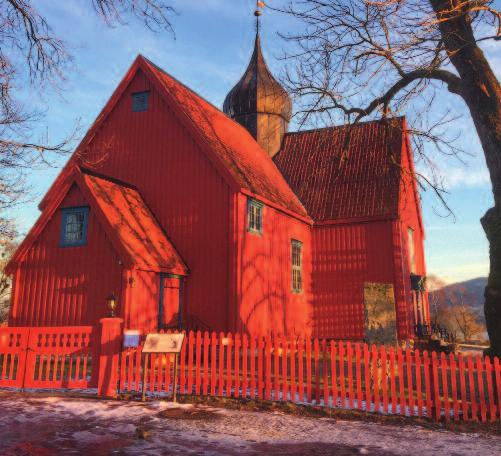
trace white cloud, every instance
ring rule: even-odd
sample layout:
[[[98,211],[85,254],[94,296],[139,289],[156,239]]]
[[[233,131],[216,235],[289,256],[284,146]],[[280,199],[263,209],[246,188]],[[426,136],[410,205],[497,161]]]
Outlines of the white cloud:
[[[417,166],[418,172],[431,182],[437,182],[447,190],[451,190],[465,188],[484,188],[490,186],[490,177],[487,169],[485,165],[477,160],[463,166],[457,166],[457,162],[451,166],[450,163],[455,159],[449,158],[448,161],[439,165],[435,164],[433,169],[427,167]]]
[[[464,187],[482,187],[490,184],[490,178],[487,168],[479,169],[457,168],[448,168],[444,174],[444,180],[448,189]]]

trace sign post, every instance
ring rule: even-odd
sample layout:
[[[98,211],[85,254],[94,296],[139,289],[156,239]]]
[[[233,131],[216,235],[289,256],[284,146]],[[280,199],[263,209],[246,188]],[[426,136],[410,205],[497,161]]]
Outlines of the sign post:
[[[146,389],[147,369],[149,357],[151,353],[170,354],[175,354],[174,373],[173,396],[173,401],[177,402],[177,380],[178,358],[184,342],[185,334],[183,333],[175,333],[173,334],[148,334],[145,341],[142,351],[144,355],[142,394],[142,401],[144,402],[146,398]]]

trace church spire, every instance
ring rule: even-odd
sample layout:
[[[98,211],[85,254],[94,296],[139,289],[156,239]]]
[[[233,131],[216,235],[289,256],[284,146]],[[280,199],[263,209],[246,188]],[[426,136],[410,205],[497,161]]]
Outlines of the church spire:
[[[257,7],[254,13],[256,20],[256,34],[253,53],[244,75],[228,94],[224,102],[223,109],[225,113],[246,128],[261,146],[271,156],[275,155],[280,148],[282,137],[287,130],[289,121],[291,117],[292,105],[288,94],[272,75],[267,66],[262,53],[260,39],[260,20],[261,12],[259,8],[263,6],[262,2],[257,2]]]

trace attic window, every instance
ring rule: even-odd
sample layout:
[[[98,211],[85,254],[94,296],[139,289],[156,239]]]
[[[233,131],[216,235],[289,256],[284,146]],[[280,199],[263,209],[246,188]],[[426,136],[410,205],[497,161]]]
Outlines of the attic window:
[[[147,91],[142,91],[144,92],[140,92],[134,93],[132,95],[132,111],[135,112],[139,112],[148,110],[148,104],[149,92]]]
[[[72,247],[85,245],[87,241],[87,231],[89,207],[78,207],[72,208],[62,209],[62,218],[60,242],[60,247]]]
[[[263,204],[258,201],[253,199],[248,199],[247,215],[247,219],[248,231],[257,234],[262,234],[262,214]]]

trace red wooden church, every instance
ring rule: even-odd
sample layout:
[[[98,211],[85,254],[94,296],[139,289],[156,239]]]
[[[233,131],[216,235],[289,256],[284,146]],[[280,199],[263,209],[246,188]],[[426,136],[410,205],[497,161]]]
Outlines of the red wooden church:
[[[109,312],[105,301],[112,295],[118,300],[118,313],[124,320],[125,328],[147,332],[171,326],[262,334],[299,334],[330,338],[361,340],[368,337],[368,320],[378,312],[378,301],[370,297],[367,290],[379,284],[390,293],[383,305],[401,340],[413,337],[416,326],[428,322],[428,309],[422,284],[425,271],[423,244],[424,233],[417,190],[413,178],[413,158],[403,117],[301,132],[286,132],[291,114],[291,100],[266,67],[257,36],[253,55],[244,76],[226,97],[223,112],[142,56],[138,57],[40,204],[41,215],[7,267],[14,279],[9,325],[17,326],[93,325]]]

